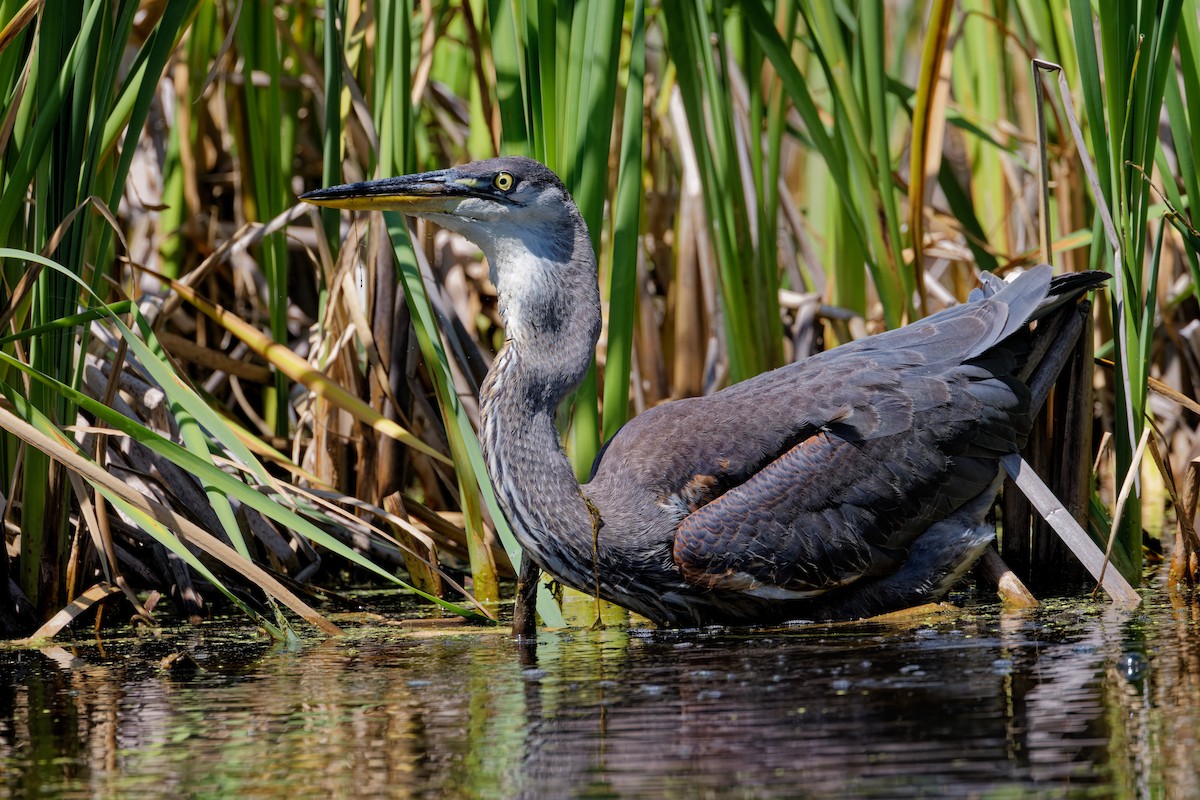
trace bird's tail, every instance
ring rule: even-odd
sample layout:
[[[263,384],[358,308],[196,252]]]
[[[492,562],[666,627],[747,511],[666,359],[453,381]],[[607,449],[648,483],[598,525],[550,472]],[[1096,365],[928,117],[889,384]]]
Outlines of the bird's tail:
[[[1046,293],[1025,319],[1026,323],[1043,318],[1055,310],[1077,299],[1085,293],[1101,286],[1112,276],[1102,271],[1084,271],[1063,274],[1050,278]],[[997,295],[1012,284],[989,272],[980,273],[980,285],[969,294],[968,302],[978,301]],[[1033,270],[1042,270],[1049,269],[1048,265],[1039,265]]]

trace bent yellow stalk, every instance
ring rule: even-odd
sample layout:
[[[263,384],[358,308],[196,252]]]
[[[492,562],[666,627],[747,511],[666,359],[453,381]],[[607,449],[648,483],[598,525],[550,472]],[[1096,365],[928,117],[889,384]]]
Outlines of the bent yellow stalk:
[[[98,465],[81,456],[64,445],[42,434],[33,426],[4,407],[0,407],[0,424],[23,441],[80,475],[110,499],[119,499],[176,532],[182,541],[190,543],[229,566],[266,591],[311,624],[329,635],[341,635],[340,629],[302,601],[269,574],[193,523],[154,501],[148,499]],[[195,559],[180,546],[181,555],[191,561]]]
[[[373,409],[366,403],[350,394],[313,367],[310,363],[227,310],[202,298],[188,286],[151,270],[146,270],[166,283],[189,303],[241,340],[255,352],[293,380],[303,385],[314,394],[334,404],[373,429],[447,465],[453,464],[449,458],[434,449],[410,432]]]

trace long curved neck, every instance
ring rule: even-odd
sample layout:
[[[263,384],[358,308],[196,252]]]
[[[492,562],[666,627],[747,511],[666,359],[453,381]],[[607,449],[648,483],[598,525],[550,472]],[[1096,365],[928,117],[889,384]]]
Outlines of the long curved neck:
[[[579,385],[587,371],[600,331],[600,308],[594,253],[584,225],[576,212],[570,215],[574,229],[573,246],[558,252],[544,252],[513,240],[485,249],[497,288],[507,339],[483,385],[481,410],[483,447],[488,469],[501,505],[520,542],[539,565],[560,580],[581,589],[592,586],[592,516],[559,441],[555,420],[560,401]]]

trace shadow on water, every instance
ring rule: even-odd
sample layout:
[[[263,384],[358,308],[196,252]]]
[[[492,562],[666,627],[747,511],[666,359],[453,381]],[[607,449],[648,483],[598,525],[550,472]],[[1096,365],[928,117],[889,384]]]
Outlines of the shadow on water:
[[[242,631],[200,627],[171,640],[128,640],[35,651],[0,651],[0,796],[55,796],[732,797],[1015,797],[1200,796],[1200,638],[1195,611],[1161,605],[1133,615],[1074,603],[1026,613],[1000,614],[991,609],[939,615],[902,623],[786,628],[768,632],[611,630],[544,633],[531,648],[496,632],[431,635],[363,628],[340,641],[316,641],[293,651],[278,650]],[[163,670],[158,660],[180,649],[195,659],[197,669]]]

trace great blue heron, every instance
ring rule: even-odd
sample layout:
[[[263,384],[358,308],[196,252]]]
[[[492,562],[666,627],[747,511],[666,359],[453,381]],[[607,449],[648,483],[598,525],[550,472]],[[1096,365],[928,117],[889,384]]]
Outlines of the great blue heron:
[[[307,202],[335,208],[392,209],[429,219],[474,241],[487,257],[507,337],[482,387],[482,445],[498,500],[526,554],[559,582],[633,610],[662,625],[764,623],[792,618],[827,619],[866,616],[938,599],[973,565],[995,533],[984,520],[1000,485],[999,458],[1022,447],[1031,423],[1028,388],[1016,375],[1028,352],[1029,322],[1102,282],[1100,272],[1052,280],[1048,266],[1032,269],[1002,288],[899,329],[846,344],[706,396],[679,400],[652,408],[625,425],[597,455],[589,482],[580,487],[560,444],[555,422],[559,402],[584,379],[602,326],[596,259],[584,221],[558,176],[537,161],[510,156],[444,170],[327,188],[302,195]]]

